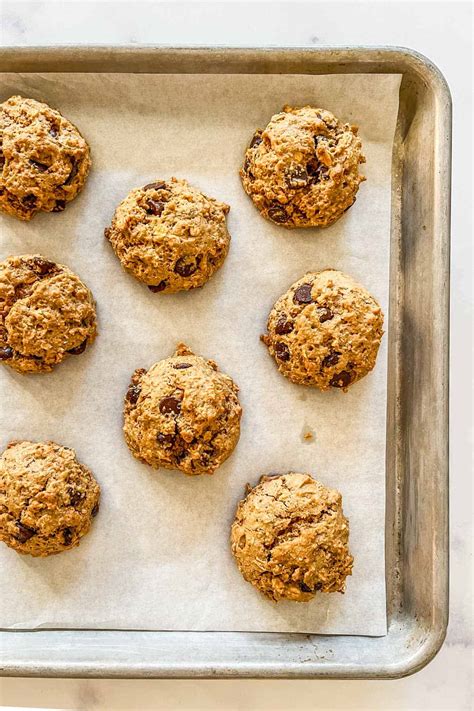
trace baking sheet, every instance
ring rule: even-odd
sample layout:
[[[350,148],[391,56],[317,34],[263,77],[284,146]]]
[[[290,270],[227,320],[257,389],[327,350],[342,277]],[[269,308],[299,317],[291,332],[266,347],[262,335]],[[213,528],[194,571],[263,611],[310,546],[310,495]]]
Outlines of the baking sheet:
[[[398,106],[399,75],[274,76],[212,75],[28,75],[1,75],[1,101],[15,92],[47,101],[76,123],[92,146],[94,166],[84,192],[63,214],[39,215],[28,225],[0,216],[0,255],[38,252],[70,266],[87,282],[97,299],[100,333],[95,345],[79,357],[69,359],[50,375],[23,377],[3,367],[0,371],[0,446],[13,438],[52,439],[76,449],[79,459],[92,468],[102,487],[102,507],[91,531],[76,550],[44,560],[32,559],[0,546],[0,626],[7,628],[86,628],[263,631],[380,635],[386,632],[384,546],[386,371],[386,341],[384,337],[375,371],[345,394],[335,389],[325,393],[296,386],[282,377],[259,340],[272,304],[289,285],[307,270],[335,267],[352,274],[378,298],[387,315],[390,218],[391,150]],[[246,482],[255,484],[262,473],[291,470],[308,472],[343,493],[344,510],[350,521],[350,547],[356,561],[345,595],[319,595],[308,604],[270,603],[242,579],[228,550],[229,527]],[[362,168],[368,179],[361,186],[355,206],[335,225],[325,230],[286,231],[263,220],[243,192],[237,172],[249,137],[285,104],[318,104],[359,127],[368,163]],[[184,341],[196,352],[213,359],[238,382],[243,412],[241,439],[232,457],[211,477],[188,478],[178,472],[152,470],[131,457],[121,435],[122,399],[132,371],[169,355],[178,341]],[[184,177],[209,194],[230,203],[231,250],[223,267],[202,290],[178,295],[153,294],[124,273],[102,234],[117,204],[132,187],[173,175]]]

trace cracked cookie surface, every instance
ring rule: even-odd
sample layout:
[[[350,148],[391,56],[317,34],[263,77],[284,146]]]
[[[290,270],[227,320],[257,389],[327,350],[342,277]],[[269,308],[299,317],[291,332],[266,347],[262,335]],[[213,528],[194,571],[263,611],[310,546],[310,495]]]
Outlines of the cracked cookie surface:
[[[326,227],[338,220],[355,201],[359,185],[365,178],[357,172],[359,164],[365,162],[360,139],[357,135],[357,127],[342,123],[328,111],[310,106],[295,108],[285,106],[281,112],[273,116],[265,129],[256,131],[245,154],[245,159],[240,174],[244,189],[264,218],[287,228],[310,227]]]
[[[53,262],[40,255],[11,256],[0,263],[0,362],[21,373],[38,373],[50,371],[68,356],[81,354],[95,339],[97,327],[94,299],[90,291],[79,278],[68,267]]]
[[[337,490],[329,489],[306,474],[291,472],[287,474],[262,476],[259,484],[248,492],[245,499],[239,502],[234,522],[231,529],[231,548],[239,569],[245,580],[253,585],[267,597],[275,601],[283,599],[300,602],[310,601],[317,592],[344,592],[346,577],[352,573],[353,559],[348,550],[349,524],[343,513],[341,495]]]
[[[61,212],[77,195],[85,183],[91,164],[89,146],[76,127],[67,119],[46,104],[19,96],[13,96],[0,105],[0,211],[22,220],[30,220],[37,212]]]
[[[51,442],[18,441],[10,443],[0,458],[0,539],[19,553],[40,557],[56,554],[77,546],[83,536],[87,534],[99,509],[100,487],[90,470],[78,461],[74,450]]]
[[[383,314],[379,305],[366,289],[348,276],[336,270],[329,269],[319,272],[309,272],[296,282],[278,299],[268,317],[267,334],[261,337],[275,361],[280,372],[294,383],[317,387],[322,390],[334,387],[347,391],[348,387],[362,378],[374,368],[383,332]]]
[[[125,398],[124,411],[124,436],[129,449],[137,459],[156,468],[178,469],[188,475],[211,474],[229,457],[238,442],[240,431],[241,408],[238,397],[238,388],[230,377],[218,371],[216,363],[196,355],[183,344],[179,344],[174,355],[156,363],[149,370],[139,369],[134,372]]]
[[[105,229],[105,234],[124,268],[154,292],[171,293],[203,286],[223,263],[228,252],[230,240],[225,218],[229,210],[229,206],[205,195],[185,181],[172,178],[166,181],[157,181],[131,191],[117,208],[110,227]]]

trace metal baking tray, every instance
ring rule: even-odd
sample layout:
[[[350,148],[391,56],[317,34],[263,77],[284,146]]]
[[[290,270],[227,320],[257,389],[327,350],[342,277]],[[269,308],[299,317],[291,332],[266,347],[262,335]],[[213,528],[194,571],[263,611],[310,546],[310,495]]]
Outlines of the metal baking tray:
[[[254,633],[69,630],[0,631],[0,675],[83,677],[198,677],[397,678],[417,671],[432,659],[443,643],[448,621],[448,398],[451,103],[449,88],[440,72],[428,59],[413,51],[401,48],[328,47],[322,48],[174,48],[145,47],[0,48],[0,72],[67,72],[293,74],[401,73],[400,104],[392,160],[392,195],[386,492],[386,572],[388,635],[381,637]]]

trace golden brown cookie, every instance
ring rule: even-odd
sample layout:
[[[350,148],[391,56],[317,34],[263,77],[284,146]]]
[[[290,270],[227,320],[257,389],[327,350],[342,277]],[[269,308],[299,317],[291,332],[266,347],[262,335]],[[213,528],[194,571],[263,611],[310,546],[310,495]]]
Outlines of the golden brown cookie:
[[[11,256],[0,263],[0,362],[21,373],[37,373],[50,371],[69,355],[79,355],[94,341],[97,329],[95,305],[91,292],[79,278],[65,266],[51,261],[40,255]]]
[[[363,377],[374,367],[383,332],[383,314],[377,301],[359,284],[350,277],[336,270],[329,269],[319,272],[309,272],[296,282],[278,299],[269,315],[267,326],[268,334],[261,337],[277,364],[279,371],[293,382],[326,390],[330,387],[342,388],[345,392],[349,386]]]
[[[349,526],[342,509],[342,496],[337,490],[328,489],[309,475],[294,472],[288,474],[263,476],[258,485],[247,493],[246,498],[239,503],[231,532],[231,547],[239,569],[245,580],[253,585],[266,596],[275,601],[286,599],[299,602],[309,601],[318,592],[345,592],[345,578],[352,573],[353,559],[348,550]]]
[[[203,286],[224,262],[229,248],[230,238],[226,224],[226,216],[229,211],[229,206],[205,195],[185,181],[172,178],[167,181],[157,181],[132,191],[117,207],[111,226],[105,230],[105,236],[110,242],[123,267],[155,292],[171,293]]]
[[[100,487],[89,469],[78,462],[74,450],[51,442],[18,441],[10,443],[0,458],[0,539],[19,553],[42,557],[62,552],[79,545],[80,540],[90,529],[93,517],[97,515],[99,509]]]
[[[74,199],[83,187],[91,165],[89,146],[74,125],[57,111],[43,103],[19,96],[14,96],[0,104],[0,211],[23,220],[30,220],[38,211],[59,212],[64,210],[67,203]]]
[[[246,152],[243,166],[240,173],[244,189],[264,217],[287,228],[308,227],[325,227],[334,223],[355,201],[360,182],[366,179],[358,173],[358,164],[365,162],[360,139],[357,135],[357,127],[342,123],[328,111],[310,106],[295,108],[285,106],[282,112],[273,116],[264,130],[257,130]]]
[[[138,459],[156,468],[178,469],[188,475],[211,474],[229,457],[238,442],[240,431],[241,408],[238,398],[238,388],[230,377],[220,372],[214,362],[195,355],[183,344],[179,344],[173,356],[156,363],[148,370],[140,369],[135,371],[125,399],[124,414],[124,436],[131,453]]]

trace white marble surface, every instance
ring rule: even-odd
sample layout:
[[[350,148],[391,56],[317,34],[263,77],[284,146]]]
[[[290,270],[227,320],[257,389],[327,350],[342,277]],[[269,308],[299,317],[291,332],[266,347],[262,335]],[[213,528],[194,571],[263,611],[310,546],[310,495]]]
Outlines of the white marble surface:
[[[452,256],[451,386],[451,614],[447,640],[439,655],[427,668],[407,679],[389,682],[337,681],[177,681],[48,680],[0,679],[0,703],[4,708],[121,709],[246,709],[355,709],[432,710],[456,711],[472,709],[472,638],[473,616],[472,589],[472,466],[470,436],[472,432],[472,219],[472,106],[470,92],[472,77],[472,3],[468,2],[252,2],[187,3],[133,2],[4,2],[0,2],[0,43],[4,45],[46,45],[79,43],[160,44],[301,45],[341,44],[398,45],[411,47],[427,55],[441,68],[450,84],[454,106]]]

